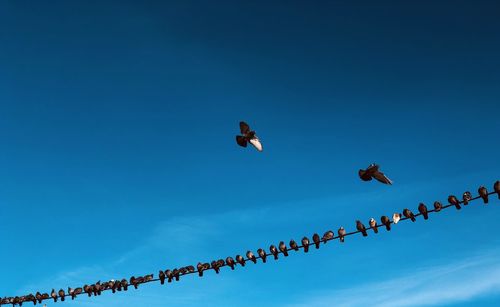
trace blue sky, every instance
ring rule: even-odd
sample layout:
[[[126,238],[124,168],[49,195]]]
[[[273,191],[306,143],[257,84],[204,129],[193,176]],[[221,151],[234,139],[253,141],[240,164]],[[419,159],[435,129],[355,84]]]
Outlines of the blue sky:
[[[364,221],[408,207],[416,211],[419,202],[431,203],[485,185],[490,189],[499,176],[500,145],[494,140],[499,134],[500,65],[499,6],[493,1],[380,2],[259,1],[245,4],[232,1],[61,1],[0,1],[0,225],[1,297],[131,276],[231,256],[326,230],[342,226],[352,230],[357,219]],[[82,296],[64,306],[222,306],[478,306],[500,305],[500,244],[496,226],[500,213],[500,201],[494,198],[487,207],[476,202],[460,211],[448,210],[417,222],[396,225],[393,231],[348,238],[343,246],[334,241],[306,255],[293,253],[289,258],[230,271],[226,269],[218,276],[211,272],[201,279],[193,275],[169,286],[144,285],[140,290],[88,299]],[[240,119],[249,122],[264,143],[264,153],[238,147],[234,139]],[[376,161],[394,182],[394,186],[359,181],[356,170]]]

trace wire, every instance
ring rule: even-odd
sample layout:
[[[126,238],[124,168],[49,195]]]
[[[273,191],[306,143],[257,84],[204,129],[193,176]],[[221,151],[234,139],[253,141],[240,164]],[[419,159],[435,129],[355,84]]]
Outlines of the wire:
[[[32,294],[27,294],[29,295],[15,297],[11,297],[0,299],[0,305],[13,304],[11,305],[21,304],[25,302],[34,302],[33,298],[37,300]],[[266,252],[264,257],[257,254],[252,259],[243,257],[244,262],[252,261],[269,257],[275,255]],[[339,239],[340,235],[334,236],[330,238],[326,238],[320,237],[319,244]],[[182,276],[199,273],[200,271],[195,268],[195,270],[186,272],[178,275],[178,279]],[[315,245],[317,243],[311,241],[307,244],[302,244],[297,246],[297,249],[302,249],[307,246],[307,247]],[[349,232],[342,236],[344,237],[351,236],[363,232],[360,230]],[[160,281],[160,278],[154,278],[137,284],[143,284]],[[385,224],[380,224],[376,223],[375,227],[365,227],[365,232],[376,227],[385,227]],[[439,211],[455,206],[455,204],[448,203],[442,207]],[[476,196],[468,200],[468,202],[472,202],[483,197],[481,196]],[[64,297],[72,297],[70,293],[66,293],[62,296],[57,295],[57,299]],[[495,191],[485,194],[488,196],[498,193],[500,199],[500,192]],[[99,293],[106,291],[112,291],[112,288],[104,288],[99,291]],[[229,267],[225,260],[223,265],[218,266],[218,270],[223,267]],[[399,222],[410,219],[412,218],[402,216]],[[437,212],[435,208],[427,211],[428,214]],[[419,212],[413,215],[415,218],[424,214]],[[202,272],[212,270],[216,270],[212,267],[202,270]],[[290,247],[286,247],[286,252],[293,251],[294,249]],[[127,287],[133,287],[129,279],[127,282]],[[83,292],[75,296],[84,295],[88,295],[88,293],[81,291]],[[464,200],[458,200],[458,204],[465,204]],[[54,299],[51,297],[41,299],[40,301]],[[90,285],[92,288],[90,294],[94,293],[94,285]],[[387,224],[395,224],[393,220],[389,220]],[[283,254],[284,252],[278,249],[277,254]],[[235,261],[233,266],[237,267],[239,263]],[[169,282],[173,281],[177,277],[173,277]],[[121,283],[118,279],[114,282]],[[119,291],[116,287],[114,291]],[[164,280],[168,280],[167,276]],[[29,300],[25,299],[29,296]],[[187,267],[180,267],[181,269]],[[43,295],[47,295],[45,292]]]

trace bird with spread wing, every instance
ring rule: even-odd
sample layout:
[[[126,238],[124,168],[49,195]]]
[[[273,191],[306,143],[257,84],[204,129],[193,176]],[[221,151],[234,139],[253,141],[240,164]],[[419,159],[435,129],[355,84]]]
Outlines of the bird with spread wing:
[[[364,170],[362,169],[359,170],[359,177],[364,181],[371,181],[373,177],[374,178],[380,182],[387,184],[392,185],[393,182],[385,175],[380,171],[379,170],[379,165],[372,163],[374,164],[370,164],[368,168]]]
[[[249,143],[255,147],[260,153],[263,149],[262,145],[258,137],[256,136],[255,131],[251,130],[249,125],[245,122],[241,121],[240,123],[240,127],[241,135],[236,135],[236,140],[237,144],[243,147],[247,147],[248,142]]]

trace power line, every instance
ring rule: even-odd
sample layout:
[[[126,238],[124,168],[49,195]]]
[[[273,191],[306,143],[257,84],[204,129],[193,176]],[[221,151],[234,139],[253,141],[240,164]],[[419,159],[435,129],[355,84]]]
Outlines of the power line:
[[[196,266],[189,266],[172,269],[168,275],[166,270],[164,281],[170,282],[174,280],[178,280],[183,276],[198,273],[201,277],[204,271],[214,270],[217,272],[223,267],[231,267],[233,270],[238,264],[242,266],[249,261],[255,262],[259,259],[264,260],[272,256],[277,259],[279,254],[288,254],[289,251],[303,249],[307,249],[311,246],[339,239],[341,236],[333,232],[333,236],[325,237],[327,231],[323,237],[316,233],[313,236],[313,241],[306,237],[296,246],[275,247],[272,252],[264,252],[260,255],[257,253],[251,258],[238,255],[236,260],[231,257],[232,263],[227,263],[229,258],[216,260],[209,263],[200,263]],[[128,287],[137,287],[141,284],[160,281],[162,278],[153,278],[153,274],[137,277],[138,282],[134,283],[132,277],[128,280],[124,279],[114,281],[112,288],[109,283],[87,285],[87,292],[82,288],[75,288],[82,292],[72,295],[75,297],[81,295],[99,295],[105,291],[127,291]],[[451,195],[448,199],[449,203],[445,205],[435,202],[434,209],[426,209],[427,214],[431,213],[435,213],[453,206],[460,210],[462,204],[467,206],[469,202],[482,198],[484,203],[488,203],[489,196],[497,193],[500,200],[500,180],[494,183],[494,192],[488,192],[483,186],[478,189],[479,195],[474,197],[468,192],[464,192],[462,200],[458,200],[455,196]],[[0,300],[0,305],[21,305],[25,302],[32,302],[36,305],[37,301],[41,303],[44,300],[55,299],[47,293],[42,294],[37,291],[37,295],[29,294],[24,296],[6,297]],[[422,212],[413,213],[413,216],[402,216],[398,222],[418,217],[424,214]],[[73,296],[69,293],[54,294],[57,300]],[[365,231],[378,227],[384,227],[387,225],[376,223],[375,227],[365,226]],[[362,230],[358,230],[346,233],[342,237],[354,235],[364,231]],[[385,224],[396,224],[394,220],[390,220]],[[200,269],[197,268],[201,264]]]

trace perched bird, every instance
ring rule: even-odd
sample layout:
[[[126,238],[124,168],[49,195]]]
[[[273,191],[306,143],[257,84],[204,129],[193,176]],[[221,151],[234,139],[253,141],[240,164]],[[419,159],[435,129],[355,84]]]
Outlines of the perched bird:
[[[190,265],[188,266],[186,266],[187,271],[190,273],[194,273],[195,271],[195,270],[194,266]],[[219,262],[223,261],[222,262],[222,265],[224,265],[224,260],[220,259]]]
[[[173,268],[172,274],[175,280],[175,281],[179,281],[180,275],[180,270],[176,268],[174,270]],[[209,266],[207,263],[206,265],[209,267]]]
[[[472,197],[471,193],[468,191],[467,191],[463,193],[463,203],[464,205],[468,205],[469,201],[471,201]]]
[[[384,226],[385,225],[387,231],[390,231],[391,229],[391,224],[390,220],[388,216],[382,216],[381,218],[381,222]]]
[[[366,229],[364,225],[361,221],[357,220],[356,223],[356,227],[358,231],[362,232],[362,234],[364,237],[368,236],[367,233]]]
[[[188,273],[188,271],[186,267],[183,267],[179,268],[179,271],[180,275],[184,275]]]
[[[416,221],[414,213],[409,209],[407,208],[406,207],[403,211],[403,215],[407,218],[411,219],[412,222],[415,222]]]
[[[420,203],[418,207],[418,210],[421,215],[422,213],[422,215],[426,221],[428,218],[428,210],[425,204],[424,203]]]
[[[149,274],[144,276],[144,281],[145,283],[148,282],[152,281],[154,279],[154,275],[153,274]]]
[[[92,294],[92,288],[88,285],[84,285],[83,289],[86,294],[87,292],[87,294],[90,298]]]
[[[53,298],[54,302],[57,302],[58,297],[55,291],[55,289],[52,289],[50,296]]]
[[[160,269],[159,274],[160,283],[163,285],[165,281],[166,277],[165,273],[162,269],[161,271]]]
[[[126,279],[122,279],[121,282],[121,286],[125,292],[126,291],[128,290],[128,281]]]
[[[494,190],[496,194],[497,192],[499,200],[500,198],[500,181],[496,181],[494,185]]]
[[[442,205],[439,201],[435,201],[433,205],[434,207],[434,211],[437,212],[441,211],[442,207]]]
[[[309,239],[307,237],[303,237],[301,243],[302,241],[303,249],[304,247],[304,252],[307,253],[309,249]]]
[[[245,266],[245,262],[244,258],[240,255],[237,255],[236,257],[236,261],[242,266],[244,267]]]
[[[319,234],[315,233],[314,233],[312,238],[315,245],[316,249],[319,249],[321,241],[320,238]]]
[[[296,251],[300,250],[299,249],[297,244],[294,240],[290,240],[289,244],[291,248],[295,250]]]
[[[489,200],[488,197],[488,193],[487,189],[483,186],[481,186],[478,190],[478,192],[481,198],[482,198],[484,203],[487,204]]]
[[[247,251],[246,256],[249,260],[250,259],[255,265],[257,262],[256,256],[253,253],[252,251]]]
[[[169,269],[168,268],[165,272],[165,274],[167,278],[167,282],[170,282],[168,283],[172,282],[172,281],[174,277],[172,271]]]
[[[461,208],[460,204],[458,200],[454,195],[450,195],[448,198],[448,202],[456,207],[457,210],[460,210]]]
[[[94,293],[95,297],[97,295],[101,295],[102,289],[100,281],[98,281],[94,286]]]
[[[275,260],[279,259],[278,258],[278,252],[277,248],[273,245],[271,245],[269,249],[270,249],[271,254],[273,255]]]
[[[334,238],[334,234],[333,231],[329,230],[326,232],[325,232],[322,239],[325,244],[328,242],[326,241],[332,240]]]
[[[261,259],[262,259],[263,263],[266,263],[266,257],[267,257],[266,253],[263,249],[259,248],[257,251],[258,254]]]
[[[369,221],[369,226],[373,229],[374,233],[378,233],[378,229],[376,220],[373,218],[372,217]]]
[[[234,270],[235,264],[235,262],[233,258],[231,257],[227,257],[226,260],[226,264],[233,270]]]
[[[42,294],[39,292],[38,291],[35,295],[35,297],[39,304],[40,303],[41,305],[42,301]]]
[[[236,136],[236,140],[237,144],[243,147],[247,147],[247,143],[250,142],[260,153],[263,149],[262,145],[261,143],[257,136],[256,137],[255,131],[252,131],[247,123],[246,123],[242,121],[240,123],[240,131],[242,135],[238,135]]]
[[[76,298],[77,294],[75,293],[75,289],[68,287],[68,295],[70,295],[73,301]]]
[[[219,274],[220,269],[221,265],[221,263],[217,261],[212,261],[211,264],[211,268],[215,270],[214,271],[217,273],[215,274]]]
[[[371,181],[373,177],[374,178],[380,182],[387,184],[392,185],[393,182],[386,176],[381,172],[379,171],[379,167],[377,164],[373,163],[374,164],[370,164],[368,168],[364,170],[360,169],[358,173],[360,178],[364,181]]]
[[[394,213],[393,216],[393,220],[394,224],[396,224],[400,221],[401,217],[402,216],[398,213]]]
[[[137,278],[134,277],[136,276],[132,276],[130,279],[130,284],[136,289],[138,289],[139,282]]]
[[[58,292],[58,294],[61,299],[61,301],[65,301],[65,291],[62,289],[61,288]]]
[[[340,227],[338,230],[338,234],[340,241],[341,242],[343,243],[345,239],[346,231],[343,227]]]
[[[288,255],[287,247],[286,246],[284,242],[282,241],[281,240],[278,247],[281,252],[282,252],[285,257],[289,256]]]

